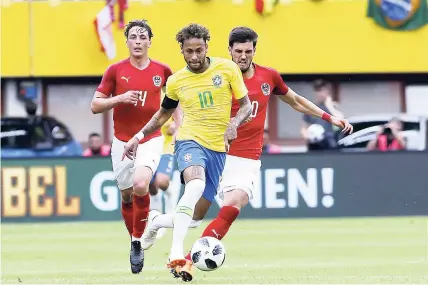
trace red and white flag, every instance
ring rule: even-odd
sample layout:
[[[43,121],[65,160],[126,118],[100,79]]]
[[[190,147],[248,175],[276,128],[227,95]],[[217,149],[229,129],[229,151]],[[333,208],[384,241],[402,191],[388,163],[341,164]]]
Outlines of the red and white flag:
[[[112,27],[113,20],[112,18],[111,11],[108,5],[107,5],[98,13],[94,22],[95,27],[98,39],[101,45],[101,48],[105,53],[110,60],[114,59],[116,56],[116,43],[113,36]]]
[[[279,0],[255,0],[255,6],[256,10],[259,14],[264,16],[273,13],[274,9],[274,7],[278,4]]]

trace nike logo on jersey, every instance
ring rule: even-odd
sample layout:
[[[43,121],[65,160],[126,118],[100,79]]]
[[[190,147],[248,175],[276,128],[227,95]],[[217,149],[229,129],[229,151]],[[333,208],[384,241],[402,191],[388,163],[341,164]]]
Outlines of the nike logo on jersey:
[[[144,222],[144,221],[148,221],[147,217],[146,219],[142,219],[141,221]]]
[[[216,236],[216,237],[218,240],[221,235],[216,233],[215,229],[212,229],[212,231]]]
[[[130,77],[127,78],[123,76],[120,78],[123,79],[128,83],[128,82],[130,78]]]

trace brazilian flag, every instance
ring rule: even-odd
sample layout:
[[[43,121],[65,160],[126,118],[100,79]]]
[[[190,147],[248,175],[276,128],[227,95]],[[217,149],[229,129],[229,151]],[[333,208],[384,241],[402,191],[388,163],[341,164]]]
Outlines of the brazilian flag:
[[[368,17],[373,18],[376,23],[386,29],[406,31],[419,29],[428,23],[428,13],[427,0],[369,0],[368,13]]]

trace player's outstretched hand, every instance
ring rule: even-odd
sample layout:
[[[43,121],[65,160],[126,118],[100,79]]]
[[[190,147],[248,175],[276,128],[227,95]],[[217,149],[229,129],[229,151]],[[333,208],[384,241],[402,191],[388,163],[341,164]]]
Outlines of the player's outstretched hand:
[[[226,152],[228,152],[230,147],[230,143],[237,138],[237,128],[233,124],[229,124],[229,125],[224,135],[224,139],[225,147]]]
[[[127,91],[127,92],[121,95],[121,102],[125,104],[131,104],[135,105],[138,103],[138,99],[140,94],[140,91]]]
[[[342,119],[332,116],[330,119],[332,124],[340,128],[342,128],[342,132],[345,133],[352,134],[353,130],[353,128],[352,124],[350,124],[348,120],[344,119]]]
[[[122,161],[125,157],[125,156],[132,160],[136,157],[136,154],[139,143],[138,139],[135,137],[133,137],[127,142],[124,148],[124,152],[122,156]]]

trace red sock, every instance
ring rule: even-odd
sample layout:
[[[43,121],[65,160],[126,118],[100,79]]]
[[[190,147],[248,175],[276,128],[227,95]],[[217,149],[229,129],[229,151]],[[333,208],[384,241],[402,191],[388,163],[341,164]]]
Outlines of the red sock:
[[[141,238],[146,226],[150,204],[150,197],[149,193],[143,196],[139,196],[134,193],[133,198],[133,231],[132,235],[136,238]]]
[[[220,209],[217,217],[207,226],[203,233],[201,237],[205,237],[208,236],[216,238],[220,240],[225,236],[233,222],[238,216],[240,212],[238,209],[232,206],[225,206]],[[191,256],[190,252],[186,255],[185,259],[191,261]]]
[[[229,229],[231,225],[238,216],[240,211],[236,208],[232,206],[225,206],[220,209],[217,217],[207,226],[202,235],[202,237],[208,236],[216,238],[220,240],[225,236]]]
[[[124,222],[129,233],[129,235],[132,235],[133,229],[133,203],[124,203],[122,200],[122,205],[121,209]]]

